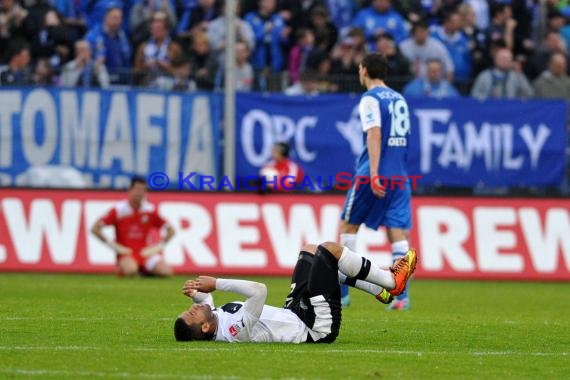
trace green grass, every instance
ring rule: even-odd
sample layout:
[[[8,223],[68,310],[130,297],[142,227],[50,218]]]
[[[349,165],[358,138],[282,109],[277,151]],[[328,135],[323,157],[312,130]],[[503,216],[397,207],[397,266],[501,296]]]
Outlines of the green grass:
[[[122,379],[246,379],[272,378],[341,379],[379,378],[430,379],[567,379],[570,374],[570,283],[545,283],[416,281],[412,284],[413,308],[407,312],[388,312],[376,301],[364,293],[352,291],[352,306],[344,310],[340,338],[333,345],[176,343],[172,332],[173,318],[189,304],[180,292],[183,277],[165,280],[149,279],[120,279],[113,276],[0,274],[0,378],[53,379],[101,378]],[[288,280],[284,278],[257,278],[269,287],[268,304],[281,305],[288,290]],[[232,295],[215,293],[217,304],[237,299]]]

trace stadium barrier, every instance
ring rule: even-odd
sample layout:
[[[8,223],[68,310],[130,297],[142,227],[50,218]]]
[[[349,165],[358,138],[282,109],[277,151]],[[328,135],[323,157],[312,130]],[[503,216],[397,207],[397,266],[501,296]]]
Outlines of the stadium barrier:
[[[164,251],[165,258],[179,273],[196,274],[251,275],[289,275],[296,261],[298,251],[303,243],[337,240],[340,215],[344,199],[343,195],[261,195],[250,193],[223,193],[152,192],[149,199],[158,206],[159,211],[178,231]],[[413,201],[413,228],[411,234],[411,244],[419,249],[420,257],[417,278],[552,280],[570,280],[570,199],[515,199],[415,197]],[[109,273],[114,271],[115,254],[88,232],[94,222],[116,202],[124,197],[124,193],[108,191],[66,190],[0,189],[0,271],[33,272],[80,272]],[[391,257],[389,244],[384,233],[361,229],[358,250],[382,266],[389,266]]]
[[[0,88],[0,186],[42,186],[36,175],[47,166],[54,170],[75,169],[88,188],[125,188],[133,174],[146,175],[155,172],[163,172],[173,179],[181,172],[221,177],[221,152],[223,100],[220,94],[206,93],[187,94],[142,90],[111,91],[49,88]],[[482,102],[472,99],[445,100],[410,99],[408,108],[394,106],[398,111],[392,115],[399,127],[390,132],[390,138],[408,145],[409,174],[422,176],[420,186],[497,187],[561,186],[565,175],[568,134],[566,104],[561,101],[494,101]],[[258,174],[260,168],[270,160],[272,144],[277,141],[288,141],[292,147],[293,157],[313,180],[353,170],[355,160],[363,149],[362,134],[358,112],[358,97],[346,95],[326,95],[315,97],[291,97],[251,93],[239,93],[236,102],[236,175],[243,177]],[[412,124],[399,124],[407,113]],[[177,181],[171,180],[171,189],[176,189]]]

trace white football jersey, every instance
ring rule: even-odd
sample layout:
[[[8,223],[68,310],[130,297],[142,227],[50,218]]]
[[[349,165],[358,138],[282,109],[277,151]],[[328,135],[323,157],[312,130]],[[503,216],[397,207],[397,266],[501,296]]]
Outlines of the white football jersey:
[[[272,342],[295,343],[306,342],[310,330],[301,319],[290,309],[281,308],[265,305],[266,295],[266,288],[263,284],[250,281],[218,278],[216,282],[216,289],[240,294],[247,297],[246,302],[232,302],[214,309],[213,299],[211,295],[198,292],[191,296],[195,303],[208,304],[213,310],[218,322],[214,340],[226,342]]]
[[[300,319],[295,313],[287,309],[264,305],[259,319],[247,315],[247,311],[242,302],[232,302],[214,310],[218,318],[218,326],[214,340],[218,341],[233,342],[273,342],[296,343],[306,342],[309,329]]]

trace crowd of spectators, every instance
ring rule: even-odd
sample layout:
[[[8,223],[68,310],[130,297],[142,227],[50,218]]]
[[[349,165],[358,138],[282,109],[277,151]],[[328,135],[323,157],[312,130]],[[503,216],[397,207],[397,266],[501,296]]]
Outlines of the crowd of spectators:
[[[240,0],[237,9],[236,84],[239,91],[283,91],[288,94],[316,94],[326,92],[360,92],[357,75],[358,64],[366,52],[378,51],[388,56],[390,71],[389,85],[409,96],[425,96],[439,98],[468,95],[480,98],[570,98],[568,54],[570,50],[570,3],[563,0]],[[0,85],[54,85],[74,87],[142,86],[148,88],[182,91],[223,89],[226,21],[224,0],[0,0],[0,53],[4,53],[0,62]]]

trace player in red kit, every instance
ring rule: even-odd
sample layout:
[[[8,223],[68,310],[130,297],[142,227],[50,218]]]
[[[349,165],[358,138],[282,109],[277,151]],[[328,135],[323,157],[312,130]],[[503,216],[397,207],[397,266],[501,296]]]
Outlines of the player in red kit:
[[[265,177],[267,185],[267,188],[276,191],[289,191],[296,190],[301,183],[304,177],[304,171],[300,166],[289,158],[289,152],[290,148],[288,144],[284,142],[274,144],[272,152],[272,161],[263,166],[260,172],[261,177]]]
[[[140,177],[132,177],[128,199],[118,203],[105,215],[99,219],[92,229],[92,233],[117,253],[117,268],[120,276],[133,276],[139,273],[146,275],[165,277],[172,275],[172,270],[162,258],[161,252],[165,245],[174,236],[174,230],[158,213],[155,206],[146,200],[147,188],[145,179]],[[111,242],[102,232],[102,228],[106,226],[114,226],[117,240]],[[165,229],[164,237],[157,243],[153,243],[151,232],[155,229],[161,230]]]

